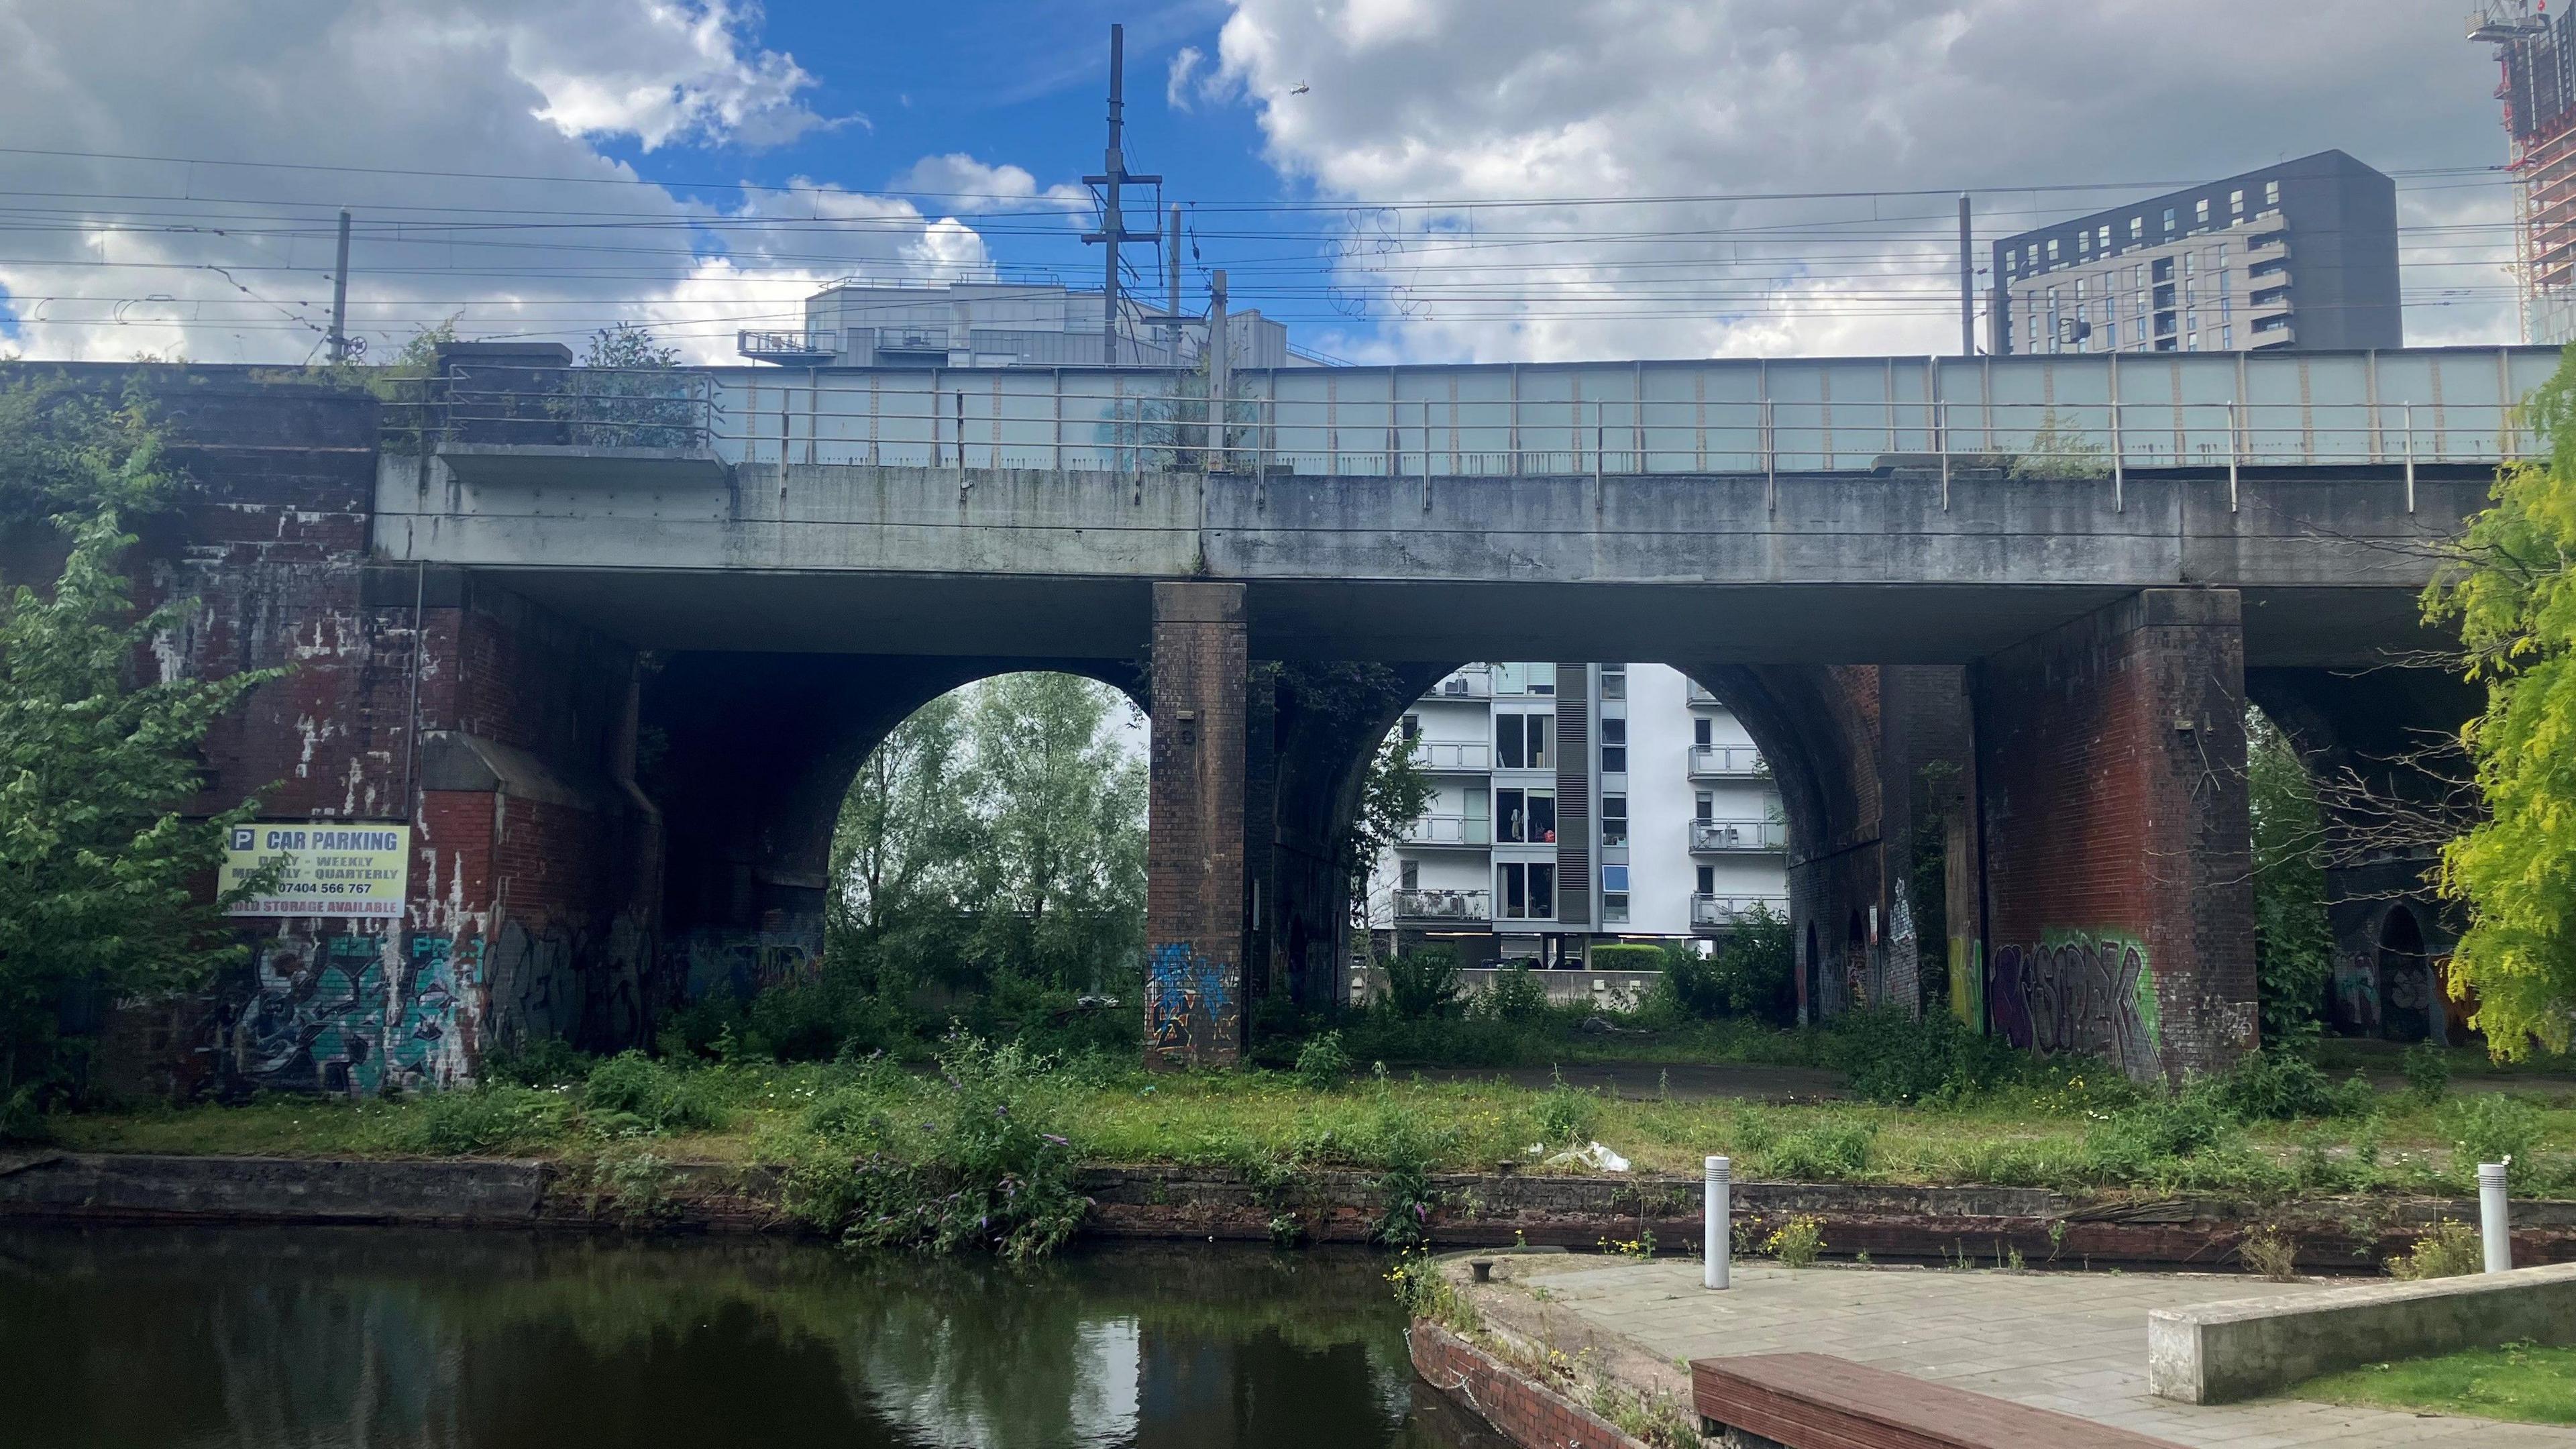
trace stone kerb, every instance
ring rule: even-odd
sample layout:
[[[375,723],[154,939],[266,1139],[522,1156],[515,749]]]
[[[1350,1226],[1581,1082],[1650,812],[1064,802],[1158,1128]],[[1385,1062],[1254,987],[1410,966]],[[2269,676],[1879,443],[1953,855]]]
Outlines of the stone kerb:
[[[2236,1300],[2150,1312],[2149,1382],[2152,1393],[2186,1403],[2227,1403],[2272,1392],[2312,1377],[2358,1365],[2521,1341],[2558,1345],[2576,1343],[2576,1264],[2562,1264],[2484,1275],[2342,1288],[2329,1293]]]

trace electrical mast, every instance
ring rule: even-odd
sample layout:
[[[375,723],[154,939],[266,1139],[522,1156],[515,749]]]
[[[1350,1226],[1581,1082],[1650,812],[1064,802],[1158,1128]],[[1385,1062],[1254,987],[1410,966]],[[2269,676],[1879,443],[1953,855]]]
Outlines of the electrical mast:
[[[1113,24],[1110,29],[1110,76],[1108,102],[1108,137],[1103,174],[1083,178],[1086,183],[1101,188],[1102,214],[1101,230],[1083,235],[1085,243],[1099,243],[1105,246],[1103,334],[1103,364],[1116,366],[1122,243],[1159,241],[1159,231],[1131,232],[1124,227],[1122,190],[1129,184],[1160,186],[1162,177],[1127,172],[1123,154],[1123,25]]]

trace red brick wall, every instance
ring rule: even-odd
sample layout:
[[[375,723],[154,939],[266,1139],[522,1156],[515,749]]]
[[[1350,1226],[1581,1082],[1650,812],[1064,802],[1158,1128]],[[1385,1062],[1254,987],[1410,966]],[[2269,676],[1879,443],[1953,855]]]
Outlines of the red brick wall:
[[[1502,1437],[1520,1449],[1645,1449],[1644,1445],[1568,1399],[1526,1377],[1434,1323],[1416,1319],[1408,1331],[1409,1354],[1417,1375],[1427,1384],[1475,1412]]]
[[[2221,1069],[2254,1041],[2250,851],[2244,770],[2242,637],[2238,598],[2232,590],[2151,589],[1983,661],[1974,672],[1978,777],[1986,866],[1988,1019],[2012,1041],[2042,1051],[2083,1050],[2114,1058],[2136,1076]]]
[[[1150,1066],[1231,1066],[1242,1051],[1245,986],[1245,729],[1248,662],[1242,586],[1233,584],[1157,583],[1154,591],[1147,926],[1146,1059]]]

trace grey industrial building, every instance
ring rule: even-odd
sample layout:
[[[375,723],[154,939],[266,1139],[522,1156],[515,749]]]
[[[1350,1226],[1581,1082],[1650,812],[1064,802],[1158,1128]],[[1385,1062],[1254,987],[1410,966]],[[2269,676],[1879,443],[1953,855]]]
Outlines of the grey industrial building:
[[[2331,150],[2011,236],[1994,244],[1988,347],[1995,353],[2147,352],[2390,349],[2402,346],[2395,188],[2390,178],[2340,151]]]

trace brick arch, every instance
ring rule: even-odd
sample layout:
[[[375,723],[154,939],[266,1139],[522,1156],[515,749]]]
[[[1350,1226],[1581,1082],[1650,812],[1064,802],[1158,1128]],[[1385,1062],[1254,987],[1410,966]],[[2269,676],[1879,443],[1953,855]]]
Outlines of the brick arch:
[[[966,684],[1004,674],[1039,671],[1069,673],[1108,684],[1144,706],[1145,682],[1133,664],[1093,659],[835,655],[707,652],[670,655],[645,685],[641,724],[667,742],[662,757],[638,771],[663,816],[662,1006],[686,992],[690,974],[705,975],[710,951],[751,959],[820,957],[830,841],[849,786],[868,756],[898,725],[931,701]]]

